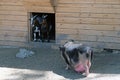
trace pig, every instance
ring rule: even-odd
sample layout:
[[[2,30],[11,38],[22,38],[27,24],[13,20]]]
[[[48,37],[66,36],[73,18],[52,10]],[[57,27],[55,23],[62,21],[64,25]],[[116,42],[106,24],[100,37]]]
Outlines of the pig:
[[[91,66],[91,61],[93,57],[93,51],[91,47],[83,45],[84,44],[79,43],[75,43],[75,41],[71,40],[72,41],[67,41],[64,45],[60,46],[59,45],[60,52],[61,50],[61,55],[66,63],[67,65],[66,69],[72,69],[76,72],[78,73],[82,73],[84,76],[88,76],[89,75],[89,71]]]

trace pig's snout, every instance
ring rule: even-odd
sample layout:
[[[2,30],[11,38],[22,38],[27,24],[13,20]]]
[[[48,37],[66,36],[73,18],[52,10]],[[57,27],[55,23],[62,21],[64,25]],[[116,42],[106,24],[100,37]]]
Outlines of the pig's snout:
[[[84,73],[85,72],[85,68],[83,64],[77,64],[76,66],[75,64],[74,70],[79,73]]]
[[[87,77],[89,73],[90,65],[89,67],[89,62],[86,62],[86,64],[82,63],[79,63],[74,66],[74,70],[78,73],[82,73],[83,75]]]

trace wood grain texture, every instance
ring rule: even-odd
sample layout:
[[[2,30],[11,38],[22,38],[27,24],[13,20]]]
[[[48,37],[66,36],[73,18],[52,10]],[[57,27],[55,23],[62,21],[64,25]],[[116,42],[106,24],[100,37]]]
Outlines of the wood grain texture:
[[[18,42],[18,45],[27,45],[25,44],[26,42],[27,44],[30,31],[30,23],[29,25],[30,12],[50,13],[55,13],[56,19],[56,23],[55,21],[56,27],[56,42],[59,43],[63,42],[70,39],[74,39],[81,42],[86,43],[91,46],[96,47],[105,48],[109,48],[120,49],[120,0],[1,0],[0,5],[0,44],[11,45],[17,45]]]

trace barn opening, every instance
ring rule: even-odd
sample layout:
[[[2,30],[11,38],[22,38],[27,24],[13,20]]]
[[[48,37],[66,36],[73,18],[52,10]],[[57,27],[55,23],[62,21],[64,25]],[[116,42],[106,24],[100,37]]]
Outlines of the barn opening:
[[[31,12],[30,15],[30,40],[34,42],[55,42],[55,14],[53,13],[45,13]]]

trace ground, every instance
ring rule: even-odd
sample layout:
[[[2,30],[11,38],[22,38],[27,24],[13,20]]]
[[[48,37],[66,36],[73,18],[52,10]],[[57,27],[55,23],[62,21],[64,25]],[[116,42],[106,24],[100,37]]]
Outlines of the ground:
[[[0,47],[0,80],[120,80],[120,53],[101,52],[95,52],[94,54],[94,58],[92,63],[92,67],[91,67],[89,76],[87,77],[82,76],[82,75],[75,72],[71,70],[65,70],[65,64],[61,57],[60,53],[58,49],[54,49],[50,48],[49,49],[45,48],[33,48],[28,50],[31,50],[36,53],[35,54],[31,56],[24,59],[17,58],[15,55],[18,53],[20,48],[14,47]]]

